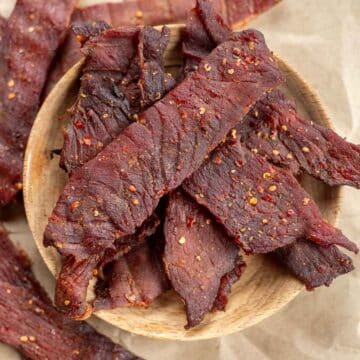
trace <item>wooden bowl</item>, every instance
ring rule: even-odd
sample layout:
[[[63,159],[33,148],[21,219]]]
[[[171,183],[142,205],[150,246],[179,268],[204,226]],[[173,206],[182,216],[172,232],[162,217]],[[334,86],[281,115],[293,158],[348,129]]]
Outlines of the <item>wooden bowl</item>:
[[[180,340],[196,340],[217,337],[232,333],[248,327],[273,314],[294,298],[303,288],[302,284],[292,277],[287,271],[264,256],[251,256],[246,259],[248,266],[242,278],[233,288],[226,311],[209,314],[201,324],[192,330],[186,331],[184,325],[186,321],[184,306],[177,295],[173,292],[166,293],[155,301],[148,309],[130,308],[121,308],[110,311],[100,311],[95,315],[115,326],[134,333],[154,338]],[[24,175],[24,193],[26,213],[30,227],[38,248],[46,264],[54,275],[58,272],[60,263],[57,252],[52,248],[45,248],[42,242],[44,229],[48,218],[67,180],[66,173],[58,167],[59,158],[51,156],[51,150],[61,148],[63,140],[62,128],[66,123],[59,118],[74,100],[78,90],[82,61],[67,72],[47,98],[36,118],[29,140],[25,158]],[[277,56],[277,61],[287,80],[284,90],[296,100],[300,114],[316,122],[329,127],[331,124],[317,97],[305,81],[286,63]],[[301,179],[303,185],[316,201],[325,218],[334,225],[339,210],[340,196],[340,188],[331,188],[316,180],[307,177]],[[179,44],[181,25],[171,26],[171,42],[166,54],[166,64],[172,67],[180,64]]]

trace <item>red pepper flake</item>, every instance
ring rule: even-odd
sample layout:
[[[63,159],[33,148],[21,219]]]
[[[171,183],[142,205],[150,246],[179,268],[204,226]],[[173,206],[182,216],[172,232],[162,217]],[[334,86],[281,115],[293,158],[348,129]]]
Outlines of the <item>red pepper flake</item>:
[[[139,204],[139,200],[137,198],[133,198],[132,200],[132,204],[134,205],[138,205]]]
[[[254,50],[254,42],[252,41],[251,40],[248,44],[248,46],[250,50]]]
[[[14,80],[10,79],[7,84],[7,85],[9,88],[14,87],[15,83],[14,84]]]
[[[310,151],[310,149],[309,148],[305,146],[305,147],[302,148],[302,151],[305,153],[309,153]]]
[[[205,71],[209,72],[210,70],[211,72],[211,67],[207,62],[204,66]]]
[[[249,199],[249,203],[254,206],[258,203],[258,201],[256,197],[252,197]]]
[[[212,161],[214,163],[218,165],[222,163],[222,160],[220,156],[216,156]]]
[[[181,118],[184,119],[188,117],[187,112],[183,111],[181,111],[180,114]]]
[[[186,238],[184,236],[180,237],[180,239],[178,241],[178,242],[180,245],[184,245],[186,241]]]
[[[143,12],[140,10],[139,10],[135,12],[135,17],[138,19],[142,19],[143,17]]]
[[[279,155],[280,153],[280,151],[276,149],[272,150],[272,153],[275,155]]]
[[[234,74],[234,69],[231,68],[227,70],[227,73],[230,75]]]
[[[70,305],[70,300],[64,300],[64,305],[66,306]]]
[[[15,98],[16,97],[16,93],[12,92],[8,94],[8,99],[11,100]]]
[[[91,137],[89,136],[85,136],[83,139],[84,144],[88,146],[90,146],[92,143]]]
[[[84,122],[80,120],[76,120],[74,124],[76,128],[81,129],[85,128],[85,126]]]
[[[128,190],[131,192],[135,193],[137,190],[135,186],[133,185],[129,185]]]
[[[287,212],[287,215],[290,217],[295,215],[295,211],[291,209],[290,208]]]
[[[187,219],[187,227],[191,228],[195,222],[196,222],[194,218],[190,216],[188,216]]]
[[[268,188],[269,191],[273,192],[277,190],[277,186],[275,185],[270,185]]]
[[[306,206],[309,204],[310,200],[309,198],[304,198],[303,201],[303,205]]]
[[[70,210],[73,212],[74,210],[80,206],[80,201],[77,200],[77,201],[72,202],[70,206]]]

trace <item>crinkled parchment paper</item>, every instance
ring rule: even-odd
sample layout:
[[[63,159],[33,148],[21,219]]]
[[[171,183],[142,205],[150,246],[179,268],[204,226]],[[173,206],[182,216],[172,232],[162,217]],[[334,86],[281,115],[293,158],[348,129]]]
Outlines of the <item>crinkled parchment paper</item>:
[[[353,257],[357,268],[354,272],[335,281],[331,288],[322,288],[310,293],[305,291],[278,313],[259,324],[239,333],[212,340],[182,343],[153,340],[130,334],[114,328],[93,317],[90,322],[100,331],[147,359],[229,359],[340,359],[344,360],[360,358],[360,255]],[[257,19],[249,25],[264,32],[271,48],[303,75],[318,93],[338,132],[353,142],[360,143],[360,0],[283,0],[282,3]],[[45,287],[51,291],[53,286],[53,279],[45,267],[33,243],[21,211],[15,209],[4,214],[7,220],[6,224],[13,239],[28,251],[34,263],[35,270]],[[339,225],[347,236],[360,244],[360,196],[360,192],[346,187]],[[7,347],[0,345],[0,358],[9,360],[18,359],[18,355]],[[10,13],[15,0],[0,0],[0,12],[6,16]],[[82,5],[99,3],[95,0],[83,0]]]

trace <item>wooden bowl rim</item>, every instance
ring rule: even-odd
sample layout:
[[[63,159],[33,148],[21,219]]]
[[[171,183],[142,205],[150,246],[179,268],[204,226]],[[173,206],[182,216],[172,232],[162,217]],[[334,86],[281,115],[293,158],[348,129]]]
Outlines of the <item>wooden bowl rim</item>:
[[[84,61],[80,60],[61,78],[44,102],[34,122],[32,130],[30,134],[24,160],[23,179],[23,189],[25,210],[29,226],[37,247],[46,265],[55,278],[55,270],[54,265],[46,255],[45,248],[42,243],[42,237],[37,237],[34,228],[36,220],[32,215],[32,207],[30,198],[30,194],[32,190],[31,183],[32,157],[31,150],[34,143],[38,141],[38,138],[36,129],[41,125],[42,119],[46,113],[48,108],[58,96],[59,89],[63,88],[65,84],[74,82],[78,80]],[[94,315],[116,327],[136,334],[156,339],[167,340],[191,341],[208,339],[230,334],[251,326],[272,315],[278,311],[291,301],[302,291],[303,287],[296,285],[293,290],[283,295],[282,301],[278,302],[276,307],[268,309],[263,313],[257,314],[249,321],[245,324],[235,324],[231,327],[223,329],[219,332],[214,331],[210,332],[204,331],[196,332],[191,336],[181,335],[171,332],[158,334],[153,332],[145,326],[136,328],[131,327],[131,323],[123,322],[121,326],[112,320],[111,310],[98,312]],[[329,128],[333,128],[333,125],[324,108],[318,96],[312,87],[301,77],[299,73],[277,55],[274,55],[280,67],[286,70],[300,87],[303,90],[302,95],[308,104],[315,104],[311,105],[319,114],[322,119]],[[336,223],[338,218],[338,211],[340,208],[342,197],[341,187],[335,187],[333,190],[333,201],[337,212],[334,216],[334,223]],[[185,25],[179,24],[165,25],[170,27],[171,31],[182,31]]]

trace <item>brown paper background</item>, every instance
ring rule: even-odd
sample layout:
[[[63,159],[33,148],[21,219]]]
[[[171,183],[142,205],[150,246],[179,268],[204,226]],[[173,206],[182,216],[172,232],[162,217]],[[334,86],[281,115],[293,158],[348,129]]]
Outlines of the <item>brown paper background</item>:
[[[322,288],[310,293],[305,291],[278,313],[257,325],[238,333],[213,340],[181,343],[153,340],[121,331],[93,317],[90,321],[99,330],[148,360],[176,359],[205,359],[209,360],[222,359],[312,359],[360,359],[360,256],[353,256],[357,269],[348,275],[337,279],[330,288]],[[360,0],[284,0],[281,4],[252,22],[251,26],[263,31],[271,48],[303,75],[318,93],[338,132],[355,143],[360,143]],[[21,210],[15,208],[6,211],[3,215],[7,220],[6,225],[11,233],[11,238],[27,250],[34,263],[35,272],[48,290],[52,291],[54,282],[39,255],[32,240]],[[358,237],[360,230],[360,193],[353,189],[345,188],[343,194],[344,199],[339,221],[339,226],[347,236],[360,244]],[[0,344],[0,359],[11,360],[19,359],[18,355],[8,347]],[[0,13],[6,16],[10,13],[15,0],[0,0]],[[99,3],[99,0],[82,0],[82,5]]]

